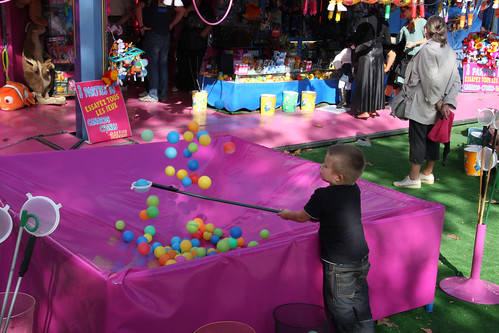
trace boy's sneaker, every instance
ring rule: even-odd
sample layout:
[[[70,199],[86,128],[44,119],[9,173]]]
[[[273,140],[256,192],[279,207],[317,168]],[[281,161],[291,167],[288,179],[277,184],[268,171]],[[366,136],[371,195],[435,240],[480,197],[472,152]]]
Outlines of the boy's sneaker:
[[[422,174],[424,173],[420,173],[420,179],[421,183],[428,184],[434,184],[434,176],[433,174],[427,175]]]
[[[421,188],[421,181],[420,179],[414,180],[410,179],[410,177],[408,176],[401,181],[396,181],[392,184],[396,187],[403,188]]]
[[[148,91],[146,91],[148,90],[144,91],[138,94],[140,95],[137,96],[141,97],[144,97],[148,95]]]
[[[147,95],[138,99],[140,100],[138,101],[145,102],[154,102],[154,103],[158,102],[158,99],[150,96],[151,95]]]
[[[175,86],[174,87],[173,86],[171,90],[173,91],[171,92],[177,92],[178,90],[179,89]]]

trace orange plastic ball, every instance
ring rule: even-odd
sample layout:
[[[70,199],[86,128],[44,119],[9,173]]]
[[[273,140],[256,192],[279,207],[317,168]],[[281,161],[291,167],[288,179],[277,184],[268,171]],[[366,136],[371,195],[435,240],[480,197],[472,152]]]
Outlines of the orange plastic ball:
[[[239,247],[243,247],[245,242],[244,238],[241,237],[237,239],[237,246]]]
[[[199,123],[196,121],[191,121],[188,125],[188,129],[193,132],[197,132],[199,128]]]
[[[159,258],[159,262],[161,266],[164,266],[169,259],[170,261],[171,257],[166,253],[162,254]]]
[[[141,210],[139,214],[140,219],[143,220],[148,220],[149,218],[147,214],[147,210],[145,209],[143,210]]]
[[[236,147],[234,143],[232,142],[227,142],[223,145],[223,149],[226,154],[233,154],[235,151]]]

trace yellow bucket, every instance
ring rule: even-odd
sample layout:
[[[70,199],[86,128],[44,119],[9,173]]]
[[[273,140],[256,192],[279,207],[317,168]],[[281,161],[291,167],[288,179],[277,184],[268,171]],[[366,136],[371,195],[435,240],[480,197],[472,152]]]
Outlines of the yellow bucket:
[[[477,155],[481,150],[481,146],[477,145],[467,145],[464,149],[464,170],[467,175],[476,176],[480,176],[481,172],[478,162]]]
[[[261,114],[263,115],[267,115],[271,116],[275,114],[276,99],[276,95],[272,94],[262,94],[261,97]]]
[[[199,91],[197,91],[192,94],[193,108],[194,111],[206,111],[207,109],[207,91],[203,90]]]
[[[301,102],[301,108],[302,112],[313,112],[315,108],[316,97],[317,93],[314,91],[302,91]]]

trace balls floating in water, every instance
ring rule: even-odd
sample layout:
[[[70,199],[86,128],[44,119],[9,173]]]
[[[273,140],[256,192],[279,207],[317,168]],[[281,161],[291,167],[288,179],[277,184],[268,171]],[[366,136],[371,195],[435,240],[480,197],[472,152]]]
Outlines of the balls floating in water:
[[[196,256],[198,257],[202,257],[206,256],[206,249],[203,247],[198,247],[200,248],[196,249]]]
[[[154,206],[149,206],[146,211],[149,218],[155,218],[159,215],[159,211],[158,208]]]
[[[211,185],[211,179],[207,176],[201,176],[198,180],[198,186],[203,189],[208,189]]]
[[[185,169],[181,169],[177,171],[177,177],[180,181],[181,180],[186,177],[188,177],[188,173]]]
[[[146,200],[148,206],[158,206],[159,204],[159,198],[157,196],[153,195],[152,195],[147,198],[147,202]]]
[[[150,225],[149,225],[144,228],[144,233],[149,234],[152,236],[154,236],[156,232],[156,230],[154,226]]]
[[[147,242],[143,242],[137,245],[137,250],[139,254],[144,255],[148,255],[151,250],[150,246]]]
[[[224,101],[220,99],[219,99],[215,101],[215,108],[219,110],[224,108]]]
[[[215,230],[214,224],[210,223],[208,223],[205,225],[206,231],[207,231],[211,233]]]
[[[166,249],[164,247],[160,246],[159,246],[155,248],[154,248],[153,252],[155,256],[155,257],[159,259],[163,254],[166,254]]]
[[[188,147],[189,152],[193,153],[197,152],[199,148],[197,144],[193,142],[189,144]]]
[[[191,181],[193,185],[197,185],[198,183],[199,178],[200,178],[198,174],[194,173],[193,173],[189,175],[189,178],[191,178]]]
[[[140,179],[135,182],[135,186],[141,187],[148,186],[149,184],[147,180],[143,179]]]
[[[266,229],[262,229],[260,232],[260,237],[263,239],[268,239],[270,234],[268,230]]]
[[[175,131],[172,131],[167,134],[167,141],[171,144],[175,144],[179,141],[180,137],[179,133]]]
[[[199,123],[196,121],[191,121],[188,125],[188,129],[193,132],[194,132],[198,131],[199,127]]]
[[[124,232],[122,236],[123,240],[128,243],[129,242],[131,242],[134,238],[134,233],[132,231],[128,230]]]
[[[186,131],[183,135],[185,141],[189,142],[193,140],[194,138],[194,134],[190,131]]]
[[[219,228],[218,228],[214,230],[213,234],[216,235],[221,238],[223,235],[223,231]]]
[[[141,210],[139,214],[140,219],[143,220],[148,220],[149,218],[149,216],[147,214],[147,210],[143,209],[145,210]]]
[[[198,142],[201,136],[207,134],[205,135],[209,135],[209,132],[205,130],[201,130],[203,131],[199,131],[197,134],[197,138]]]
[[[234,143],[232,142],[227,142],[223,145],[223,149],[226,154],[233,154],[235,151],[236,147]]]
[[[242,236],[242,231],[240,227],[235,226],[230,229],[230,236],[236,239]]]
[[[211,139],[209,135],[205,134],[201,135],[199,139],[199,143],[203,146],[207,146],[211,143]]]
[[[256,241],[251,241],[248,243],[248,247],[253,247],[258,245],[260,244]]]
[[[180,248],[182,252],[186,252],[190,250],[192,248],[192,244],[190,240],[183,240],[180,244]]]
[[[187,231],[192,234],[198,231],[199,226],[198,225],[196,222],[191,220],[187,222],[186,227]]]
[[[228,241],[230,245],[230,249],[234,249],[238,246],[238,242],[237,239],[230,237],[228,240]]]
[[[175,168],[172,166],[167,166],[165,169],[165,174],[169,176],[173,176],[175,173]]]
[[[177,155],[177,150],[173,147],[167,147],[165,151],[165,156],[170,159],[174,159]]]
[[[181,182],[182,182],[182,185],[186,187],[190,186],[191,184],[192,186],[192,181],[190,177],[186,176],[188,177],[184,177]]]
[[[122,230],[125,228],[125,222],[122,220],[118,220],[117,222],[116,220],[115,227],[116,229],[121,231]]]
[[[210,237],[210,242],[214,245],[216,245],[219,241],[220,240],[219,236],[215,235],[212,235],[211,239]]]
[[[184,157],[188,158],[192,157],[193,154],[187,149],[189,148],[185,148],[183,152]]]
[[[149,142],[153,140],[154,134],[151,130],[147,129],[141,133],[141,139],[146,142]]]
[[[198,169],[199,167],[199,163],[196,159],[192,159],[188,161],[187,165],[189,169],[189,170],[194,171]]]
[[[230,244],[228,240],[226,239],[221,239],[217,244],[217,250],[219,250],[221,252],[228,252],[230,249]]]

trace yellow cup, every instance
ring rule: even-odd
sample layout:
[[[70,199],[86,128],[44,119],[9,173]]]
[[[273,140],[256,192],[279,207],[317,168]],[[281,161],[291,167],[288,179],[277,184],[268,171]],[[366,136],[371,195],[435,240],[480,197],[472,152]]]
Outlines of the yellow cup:
[[[467,175],[476,176],[480,176],[481,172],[480,168],[478,164],[477,154],[481,150],[481,146],[477,145],[467,145],[464,149],[464,170]]]
[[[207,91],[203,90],[199,91],[197,91],[192,94],[193,108],[194,111],[206,111],[207,109]]]
[[[313,112],[315,108],[316,97],[317,93],[314,91],[302,91],[301,104],[301,108],[302,112]]]
[[[261,114],[263,115],[267,115],[271,116],[275,114],[276,99],[276,95],[272,94],[262,94],[261,97]]]

